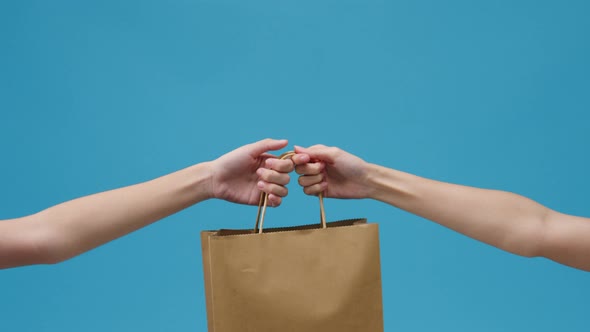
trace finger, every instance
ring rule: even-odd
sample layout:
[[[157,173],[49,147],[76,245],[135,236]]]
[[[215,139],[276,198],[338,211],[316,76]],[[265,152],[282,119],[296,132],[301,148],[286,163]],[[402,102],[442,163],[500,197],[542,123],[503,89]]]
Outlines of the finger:
[[[333,163],[335,158],[338,153],[339,149],[334,147],[329,147],[322,145],[316,145],[308,148],[304,148],[299,146],[294,147],[296,153],[299,154],[299,153],[306,154],[312,159],[324,161],[329,163]]]
[[[282,197],[287,196],[288,192],[288,190],[286,187],[272,183],[269,183],[262,180],[261,180],[257,182],[257,187],[261,190],[269,194],[273,194],[277,196]]]
[[[298,153],[291,158],[294,164],[297,165],[301,165],[310,162],[311,158],[308,154],[302,153]]]
[[[264,168],[259,168],[256,172],[260,179],[264,181],[269,183],[273,183],[281,185],[287,185],[290,181],[290,175],[287,173],[282,173],[272,170]]]
[[[295,166],[295,170],[297,174],[304,175],[313,175],[321,173],[324,168],[325,168],[325,164],[322,162],[318,162],[314,163],[309,163]]]
[[[282,198],[273,194],[269,194],[268,197],[268,205],[272,207],[278,207],[282,202]]]
[[[270,158],[265,161],[265,166],[269,169],[284,173],[288,173],[292,171],[293,171],[294,167],[293,162],[290,160],[282,160],[275,158]]]
[[[299,184],[304,187],[308,187],[322,182],[324,175],[322,174],[319,174],[315,175],[308,175],[300,176],[298,180]]]
[[[316,184],[306,187],[303,188],[304,193],[308,195],[317,195],[322,192],[324,192],[327,188],[327,184],[326,182],[323,182]]]
[[[287,146],[288,142],[286,139],[281,139],[279,140],[267,138],[254,143],[250,144],[250,149],[251,155],[257,157],[264,153],[268,151],[273,151],[281,149]]]

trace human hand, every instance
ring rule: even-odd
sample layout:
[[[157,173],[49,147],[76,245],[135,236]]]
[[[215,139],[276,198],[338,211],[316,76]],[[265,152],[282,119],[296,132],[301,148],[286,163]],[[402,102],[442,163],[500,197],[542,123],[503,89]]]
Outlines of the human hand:
[[[296,154],[292,159],[295,164],[295,171],[300,174],[299,183],[303,188],[304,192],[309,195],[316,195],[323,191],[324,197],[341,198],[367,198],[369,195],[369,189],[366,185],[366,180],[369,175],[368,166],[369,164],[360,158],[336,147],[329,147],[322,145],[315,145],[308,148],[296,146],[295,149]]]
[[[281,149],[287,146],[288,140],[266,139],[243,146],[228,153],[211,162],[212,177],[211,182],[211,191],[213,197],[237,203],[255,205],[259,203],[260,191],[268,193],[268,201],[270,206],[279,206],[283,198],[289,193],[286,187],[290,180],[289,174],[294,168],[293,162],[289,160],[280,160],[276,157],[268,153],[268,151]]]

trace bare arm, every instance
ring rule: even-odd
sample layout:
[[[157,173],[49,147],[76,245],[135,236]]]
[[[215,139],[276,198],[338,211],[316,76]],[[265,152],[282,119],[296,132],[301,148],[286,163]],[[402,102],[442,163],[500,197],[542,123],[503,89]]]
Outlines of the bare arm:
[[[143,183],[80,198],[51,207],[36,214],[18,219],[0,222],[0,268],[20,265],[42,263],[55,263],[74,256],[131,232],[207,198],[207,193],[204,189],[208,175],[207,164],[194,166],[154,180]]]
[[[260,170],[267,159],[273,159],[264,151],[280,149],[286,145],[287,141],[264,140],[237,149],[211,162],[204,162],[146,182],[75,199],[49,208],[36,214],[16,219],[0,221],[0,268],[4,268],[32,264],[55,263],[72,257],[146,226],[156,221],[209,198],[218,198],[242,204],[258,204],[259,186],[269,193],[274,205],[278,205],[287,193],[285,186],[289,180],[287,172],[293,169],[291,161],[273,160],[271,169]]]
[[[374,189],[370,197],[385,202],[440,224],[470,237],[516,254],[528,257],[543,256],[566,265],[590,271],[590,219],[559,213],[523,196],[504,191],[490,190],[435,181],[371,164],[369,168],[369,183]]]
[[[392,205],[430,220],[468,236],[512,253],[528,257],[542,256],[572,267],[590,271],[590,219],[559,213],[523,196],[503,191],[483,189],[431,180],[366,162],[339,149],[317,146],[307,149],[301,149],[298,151],[307,155],[294,160],[299,164],[297,172],[305,175],[299,179],[308,194],[315,194],[323,190],[326,197],[351,198],[372,198]],[[321,162],[305,163],[310,158]],[[357,173],[353,176],[347,176],[353,169]]]

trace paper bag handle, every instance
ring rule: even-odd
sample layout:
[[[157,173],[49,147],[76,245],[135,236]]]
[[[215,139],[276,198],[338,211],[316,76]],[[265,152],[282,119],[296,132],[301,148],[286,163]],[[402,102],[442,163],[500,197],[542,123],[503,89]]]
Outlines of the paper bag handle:
[[[268,194],[264,192],[261,192],[259,202],[257,215],[256,220],[255,229],[260,235],[263,231],[263,224],[267,206],[268,202]],[[327,228],[326,224],[325,211],[323,201],[323,193],[318,194],[320,206],[320,216],[321,224],[322,228]],[[295,155],[295,151],[289,151],[280,155],[278,158],[282,160],[290,158]]]

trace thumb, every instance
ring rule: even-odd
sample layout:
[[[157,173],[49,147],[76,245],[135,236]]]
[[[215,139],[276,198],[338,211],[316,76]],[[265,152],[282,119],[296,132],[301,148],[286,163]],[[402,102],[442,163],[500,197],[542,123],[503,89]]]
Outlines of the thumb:
[[[283,139],[279,139],[281,140],[267,138],[251,144],[250,149],[251,154],[256,157],[268,151],[272,151],[279,150],[287,146],[289,140]]]
[[[321,145],[316,145],[308,148],[304,148],[299,146],[295,146],[295,152],[299,154],[308,154],[311,159],[325,162],[329,163],[333,163],[335,157],[336,149]]]

